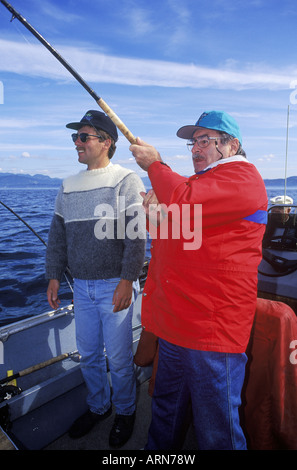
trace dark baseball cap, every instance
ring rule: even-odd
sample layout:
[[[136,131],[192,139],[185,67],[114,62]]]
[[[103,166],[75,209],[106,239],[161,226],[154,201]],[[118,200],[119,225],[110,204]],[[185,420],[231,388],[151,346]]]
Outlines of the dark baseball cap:
[[[102,112],[94,110],[89,110],[83,117],[80,122],[73,122],[66,125],[66,127],[71,129],[78,130],[85,125],[93,126],[97,131],[102,130],[106,132],[113,138],[115,142],[118,140],[118,136],[117,129],[115,125],[109,117]]]

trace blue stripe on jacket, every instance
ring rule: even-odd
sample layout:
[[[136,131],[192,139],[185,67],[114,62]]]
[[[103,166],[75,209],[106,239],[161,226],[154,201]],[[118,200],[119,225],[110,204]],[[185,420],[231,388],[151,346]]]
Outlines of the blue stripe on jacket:
[[[256,223],[263,224],[267,224],[267,211],[263,210],[257,210],[255,213],[248,216],[244,218],[244,220],[248,220]]]

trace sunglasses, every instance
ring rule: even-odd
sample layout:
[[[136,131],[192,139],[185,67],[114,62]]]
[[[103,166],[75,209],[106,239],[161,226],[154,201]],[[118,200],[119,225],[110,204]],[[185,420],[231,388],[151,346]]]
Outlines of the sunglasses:
[[[75,143],[77,141],[78,137],[82,143],[85,143],[90,136],[96,137],[103,140],[105,139],[100,135],[94,135],[86,133],[82,133],[78,134],[79,133],[75,133],[71,135],[73,142]]]
[[[202,148],[206,148],[210,143],[211,140],[216,140],[216,141],[221,139],[221,137],[217,137],[201,136],[203,137],[199,137],[196,139],[194,138],[189,140],[187,144],[188,149],[191,151],[195,144],[197,143],[198,147]]]

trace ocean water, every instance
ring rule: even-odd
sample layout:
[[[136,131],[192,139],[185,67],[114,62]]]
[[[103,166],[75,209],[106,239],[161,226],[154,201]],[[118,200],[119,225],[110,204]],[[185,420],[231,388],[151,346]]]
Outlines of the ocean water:
[[[0,204],[0,326],[28,317],[46,312],[50,310],[46,297],[47,283],[44,276],[44,266],[46,246],[14,214]],[[0,189],[0,200],[20,216],[42,239],[46,243],[53,213],[55,200],[58,188],[42,189]],[[64,279],[61,284],[60,293],[61,305],[68,305],[72,299],[72,291]],[[283,188],[267,188],[268,198],[285,193]],[[291,196],[297,204],[297,188],[287,188],[287,195]],[[146,253],[149,257],[149,245]]]
[[[46,297],[47,283],[44,274],[44,267],[46,247],[28,227],[0,203],[1,226],[0,231],[0,326],[30,316],[36,315],[50,310]],[[42,239],[46,244],[58,188],[48,189],[0,189],[0,201],[10,208],[24,220]],[[72,299],[72,292],[64,280],[61,286],[61,303],[69,303]]]

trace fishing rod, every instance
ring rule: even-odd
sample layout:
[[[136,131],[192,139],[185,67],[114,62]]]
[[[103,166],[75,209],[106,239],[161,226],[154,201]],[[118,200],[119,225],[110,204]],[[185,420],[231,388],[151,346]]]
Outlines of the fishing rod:
[[[25,376],[49,366],[65,359],[77,355],[79,358],[79,354],[77,350],[73,351],[74,352],[65,353],[29,367],[14,374],[8,375],[0,380],[0,403],[22,393],[22,389],[16,385],[14,385],[16,379]]]
[[[37,236],[42,243],[46,246],[47,246],[46,243],[32,227],[23,219],[15,212],[9,207],[1,201],[0,200],[0,204],[1,204],[13,214],[33,232],[35,236]]]
[[[3,5],[12,13],[12,21],[16,18],[35,36],[74,77],[86,90],[88,92],[101,108],[110,118],[116,126],[132,145],[137,140],[126,126],[103,99],[97,95],[94,91],[73,68],[58,52],[58,51],[51,46],[48,41],[43,38],[39,32],[31,25],[27,21],[23,16],[19,13],[5,0],[0,0]]]
[[[58,356],[52,358],[48,360],[35,365],[29,367],[12,375],[0,379],[0,386],[7,383],[11,382],[11,381],[24,376],[32,373],[48,366],[78,354],[78,353],[77,349],[75,351],[67,353],[62,354]]]
[[[12,209],[4,203],[1,200],[0,203],[2,205],[14,215],[31,230],[34,235],[47,247],[47,245],[46,243],[34,229],[20,216]],[[69,280],[65,272],[64,275],[64,276],[70,289],[72,292],[73,294],[73,289]],[[70,271],[68,267],[67,266],[66,270],[71,277],[72,277]]]

